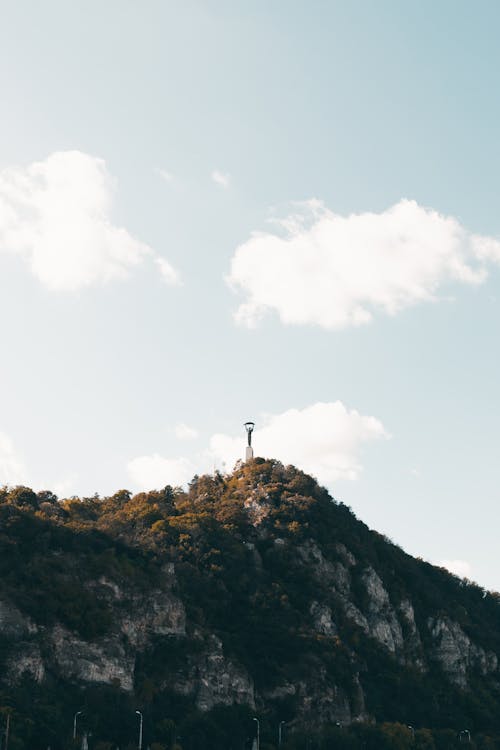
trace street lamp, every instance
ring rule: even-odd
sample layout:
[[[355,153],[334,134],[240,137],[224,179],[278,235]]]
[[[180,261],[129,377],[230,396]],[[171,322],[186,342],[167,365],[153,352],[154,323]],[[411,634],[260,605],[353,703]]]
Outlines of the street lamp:
[[[260,750],[260,723],[258,719],[254,717],[253,720],[254,721],[256,722],[257,726],[257,746],[256,750]]]
[[[143,715],[140,711],[136,710],[136,714],[140,716],[139,733],[138,746],[138,750],[142,750],[143,732]]]
[[[464,742],[471,743],[471,736],[469,730],[465,729],[460,731],[458,736],[459,740],[460,743]]]
[[[287,723],[285,721],[281,721],[279,722],[278,733],[278,747],[281,747],[282,743],[282,730],[283,726]]]
[[[6,725],[5,734],[5,750],[8,750],[9,739],[10,729],[10,713],[11,712],[7,713]]]
[[[74,716],[73,727],[73,740],[76,740],[77,733],[76,735],[77,729],[77,723],[78,715],[79,717],[82,713],[82,711],[77,711]]]

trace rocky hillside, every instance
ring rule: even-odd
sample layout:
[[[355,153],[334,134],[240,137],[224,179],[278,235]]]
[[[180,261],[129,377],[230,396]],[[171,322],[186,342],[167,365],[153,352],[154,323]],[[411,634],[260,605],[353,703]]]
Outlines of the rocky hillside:
[[[228,475],[195,477],[187,493],[170,487],[158,492],[63,500],[22,487],[0,490],[0,723],[11,713],[10,748],[71,748],[74,715],[79,710],[76,744],[88,733],[90,749],[137,746],[137,709],[144,714],[144,747],[193,750],[224,747],[240,750],[251,747],[259,717],[262,747],[276,745],[280,721],[284,748],[398,747],[447,748],[467,741],[466,727],[477,747],[500,747],[500,597],[412,557],[356,519],[350,509],[332,499],[311,477],[277,462],[257,459]]]

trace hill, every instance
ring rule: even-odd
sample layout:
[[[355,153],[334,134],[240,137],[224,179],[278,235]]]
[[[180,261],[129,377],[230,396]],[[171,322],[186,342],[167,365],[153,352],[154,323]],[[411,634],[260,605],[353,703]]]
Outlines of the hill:
[[[49,492],[36,493],[25,487],[0,490],[0,723],[11,713],[9,749],[67,748],[81,744],[82,734],[89,733],[91,750],[137,747],[138,710],[144,717],[144,748],[196,750],[225,747],[240,750],[251,747],[259,722],[261,749],[277,746],[280,721],[283,748],[453,748],[472,738],[471,747],[500,748],[500,596],[411,556],[358,520],[349,508],[335,500],[308,475],[276,461],[256,459],[229,474],[195,477],[186,492],[172,488],[134,495],[123,490],[110,497],[58,499]],[[71,740],[77,710],[77,741]]]

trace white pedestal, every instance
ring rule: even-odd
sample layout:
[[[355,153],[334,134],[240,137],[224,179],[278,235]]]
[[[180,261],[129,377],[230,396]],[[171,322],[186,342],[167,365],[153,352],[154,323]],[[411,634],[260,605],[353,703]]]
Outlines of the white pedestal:
[[[254,458],[253,448],[251,446],[247,446],[246,449],[246,455],[245,457],[246,463]]]

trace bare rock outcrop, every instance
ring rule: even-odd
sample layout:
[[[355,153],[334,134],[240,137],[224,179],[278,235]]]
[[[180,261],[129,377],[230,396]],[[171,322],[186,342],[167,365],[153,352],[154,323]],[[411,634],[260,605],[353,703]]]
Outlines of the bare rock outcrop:
[[[315,629],[318,633],[328,636],[334,636],[338,634],[338,629],[332,619],[332,613],[328,605],[315,601],[311,604],[310,611],[312,616]]]
[[[206,647],[200,654],[189,656],[187,668],[175,676],[174,687],[175,691],[183,695],[191,697],[200,710],[207,711],[218,705],[226,706],[235,705],[248,705],[255,709],[255,700],[253,680],[243,667],[225,656],[221,640],[216,635],[211,635],[207,640]]]
[[[366,589],[369,601],[366,615],[369,627],[369,634],[389,651],[393,654],[400,653],[404,647],[402,629],[395,611],[390,602],[389,595],[380,578],[373,568],[368,567],[361,576]]]
[[[486,652],[483,648],[472,642],[468,635],[464,632],[460,625],[447,617],[429,617],[427,624],[433,640],[433,647],[430,655],[440,666],[451,682],[462,689],[468,688],[468,676],[471,671],[475,671],[484,676],[496,672],[498,668],[498,659],[496,654],[490,651]]]
[[[60,626],[55,626],[50,635],[50,640],[53,648],[54,660],[63,678],[73,681],[88,683],[117,684],[125,691],[130,693],[133,689],[133,680],[135,661],[134,656],[126,651],[119,638],[109,637],[90,642],[79,639],[72,633]]]
[[[37,683],[43,682],[46,673],[45,664],[38,644],[31,642],[21,642],[14,650],[7,661],[6,667],[6,671],[9,676],[9,682],[14,683],[19,681],[26,675],[31,678]]]
[[[366,711],[363,691],[359,682],[357,675],[354,675],[354,682],[349,692],[331,680],[324,668],[320,667],[314,672],[314,676],[306,680],[298,680],[296,688],[296,694],[298,702],[298,715],[302,722],[314,725],[319,721],[323,723],[348,725],[355,721],[360,721],[366,717]]]
[[[22,614],[19,609],[5,599],[0,599],[0,635],[13,639],[20,639],[26,636],[37,632],[37,626],[27,617]]]

